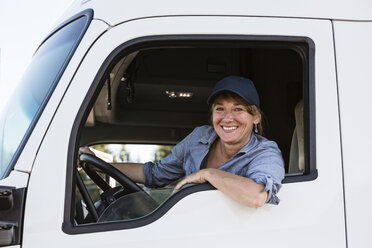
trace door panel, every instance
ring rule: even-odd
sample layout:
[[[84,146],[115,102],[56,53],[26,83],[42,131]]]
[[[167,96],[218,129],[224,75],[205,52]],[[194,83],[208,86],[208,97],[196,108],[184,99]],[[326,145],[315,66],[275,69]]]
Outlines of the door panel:
[[[27,226],[28,232],[35,226],[41,227],[29,233],[25,240],[25,247],[34,245],[45,246],[52,244],[57,247],[95,247],[124,246],[133,247],[188,247],[192,245],[200,246],[205,245],[217,247],[245,247],[249,245],[253,247],[321,247],[325,246],[346,247],[345,236],[340,145],[332,28],[331,23],[325,20],[265,18],[222,17],[168,17],[137,20],[114,27],[101,36],[92,47],[82,63],[62,101],[39,151],[35,164],[31,182],[43,180],[51,175],[57,175],[48,181],[48,187],[43,189],[44,197],[38,194],[41,188],[29,186],[30,195],[38,202],[45,202],[44,196],[48,196],[47,208],[32,208],[33,216],[44,216],[33,220],[33,226]],[[163,34],[170,35],[191,35],[200,34],[285,36],[308,37],[315,43],[315,86],[316,136],[310,138],[316,140],[316,165],[319,177],[312,181],[284,184],[278,196],[282,200],[278,206],[267,205],[258,209],[244,207],[234,202],[218,191],[207,191],[195,193],[187,196],[180,201],[159,219],[152,223],[138,228],[112,231],[98,231],[93,233],[69,235],[61,230],[63,220],[66,183],[66,165],[71,163],[72,158],[69,149],[70,136],[76,116],[86,94],[97,73],[109,54],[118,46],[133,39]]]

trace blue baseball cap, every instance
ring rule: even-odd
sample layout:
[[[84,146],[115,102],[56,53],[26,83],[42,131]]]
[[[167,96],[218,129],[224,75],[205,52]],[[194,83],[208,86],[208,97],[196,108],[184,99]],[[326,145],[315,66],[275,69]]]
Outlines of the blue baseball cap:
[[[257,105],[255,106],[260,107],[260,102],[258,94],[254,85],[252,81],[249,79],[237,76],[229,76],[222,79],[216,83],[212,92],[207,101],[208,105],[212,103],[215,96],[219,93],[223,91],[229,91],[234,93],[238,95],[244,99],[248,104]]]

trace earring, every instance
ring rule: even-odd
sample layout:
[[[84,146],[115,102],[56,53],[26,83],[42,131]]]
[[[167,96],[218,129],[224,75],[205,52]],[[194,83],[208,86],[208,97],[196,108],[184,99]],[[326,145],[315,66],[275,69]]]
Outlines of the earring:
[[[257,135],[258,131],[258,124],[254,124],[254,131]]]

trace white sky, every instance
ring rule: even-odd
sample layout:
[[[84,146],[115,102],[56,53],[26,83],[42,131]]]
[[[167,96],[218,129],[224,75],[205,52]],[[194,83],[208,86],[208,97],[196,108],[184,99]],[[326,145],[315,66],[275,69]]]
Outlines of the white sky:
[[[0,0],[0,112],[9,95],[20,79],[30,61],[33,54],[41,42],[52,29],[58,24],[57,22],[66,9],[71,5],[74,0]]]

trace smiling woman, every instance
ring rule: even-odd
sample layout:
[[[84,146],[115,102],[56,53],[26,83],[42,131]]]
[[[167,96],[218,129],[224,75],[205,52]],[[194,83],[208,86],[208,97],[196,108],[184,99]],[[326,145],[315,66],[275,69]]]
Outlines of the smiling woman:
[[[261,115],[258,108],[259,104],[259,98],[252,81],[243,77],[230,76],[218,82],[208,100],[212,105],[212,114],[213,128],[207,127],[208,131],[200,134],[200,136],[212,137],[208,143],[207,151],[207,155],[191,160],[197,161],[202,159],[200,170],[188,176],[177,185],[176,190],[188,183],[203,183],[208,182],[226,194],[233,199],[245,205],[252,207],[257,207],[261,206],[266,202],[274,204],[278,204],[279,200],[276,195],[281,186],[281,182],[284,177],[284,165],[280,150],[275,143],[267,140],[261,136],[253,133],[253,127],[261,122]],[[185,155],[181,161],[187,161],[189,155]],[[192,144],[199,141],[197,139],[188,141]],[[191,164],[190,166],[197,168]]]

